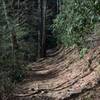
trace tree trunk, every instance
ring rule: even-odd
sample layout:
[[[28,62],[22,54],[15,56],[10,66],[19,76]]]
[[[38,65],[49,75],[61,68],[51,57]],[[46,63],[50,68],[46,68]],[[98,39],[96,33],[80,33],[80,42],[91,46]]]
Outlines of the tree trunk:
[[[38,0],[38,46],[37,57],[38,59],[41,58],[41,32],[40,28],[41,22],[41,0]]]
[[[41,12],[41,25],[42,23],[41,27],[42,31],[41,32],[42,38],[41,41],[42,39],[41,44],[41,55],[43,58],[46,54],[46,32],[45,34],[46,28],[45,29],[46,25],[46,12],[47,0],[42,0],[41,4],[42,2],[41,9],[42,9]]]
[[[46,22],[46,12],[47,0],[38,0],[38,51],[36,52],[38,52],[37,56],[38,54],[38,59],[41,58],[45,57],[46,53],[46,42],[45,44],[46,40],[46,33],[45,32],[46,28],[45,30],[46,24],[45,26]]]
[[[8,16],[6,4],[4,0],[2,0],[3,7],[5,16],[5,19],[7,23],[8,28],[11,34],[12,50],[13,56],[14,66],[15,64],[15,51],[18,47],[18,45],[15,31],[13,25],[11,26]]]
[[[57,0],[57,15],[59,12],[59,0]]]

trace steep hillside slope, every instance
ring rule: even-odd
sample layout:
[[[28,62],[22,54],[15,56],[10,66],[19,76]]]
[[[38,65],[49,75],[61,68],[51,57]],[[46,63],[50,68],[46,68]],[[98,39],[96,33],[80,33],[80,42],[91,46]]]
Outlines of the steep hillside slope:
[[[26,77],[23,82],[19,83],[17,87],[14,94],[14,100],[78,100],[78,99],[75,99],[76,96],[78,96],[78,94],[85,92],[93,88],[99,84],[100,78],[100,47],[96,47],[96,48],[90,50],[84,57],[85,58],[80,59],[80,57],[78,49],[75,47],[71,47],[73,48],[66,49],[66,48],[62,50],[59,54],[55,55],[56,56],[46,58],[29,65],[27,70],[26,73]],[[83,100],[84,99],[80,99],[79,100]]]

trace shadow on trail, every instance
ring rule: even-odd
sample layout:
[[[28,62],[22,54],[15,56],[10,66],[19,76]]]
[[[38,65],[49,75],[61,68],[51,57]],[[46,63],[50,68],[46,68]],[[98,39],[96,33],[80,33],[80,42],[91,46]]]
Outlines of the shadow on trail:
[[[30,76],[29,73],[27,77],[26,75],[27,78],[32,80],[33,81],[38,81],[51,79],[57,77],[57,76],[59,72],[59,70],[55,69],[51,69],[53,70],[47,70],[37,71],[33,71],[33,74],[32,72]]]
[[[32,98],[35,100],[54,100],[56,99],[51,97],[45,96],[37,96]]]

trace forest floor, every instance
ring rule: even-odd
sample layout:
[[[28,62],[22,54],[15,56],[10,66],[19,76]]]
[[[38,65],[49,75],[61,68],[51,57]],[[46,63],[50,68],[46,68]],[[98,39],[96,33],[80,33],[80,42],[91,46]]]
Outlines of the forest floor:
[[[80,58],[80,56],[79,51],[77,47],[65,48],[62,50],[56,55],[52,57],[47,57],[46,59],[42,59],[29,65],[27,68],[25,79],[20,83],[17,86],[15,90],[14,96],[14,100],[100,100],[100,84],[99,86],[100,78],[100,45],[99,47],[95,47],[95,48],[90,50],[83,58]]]

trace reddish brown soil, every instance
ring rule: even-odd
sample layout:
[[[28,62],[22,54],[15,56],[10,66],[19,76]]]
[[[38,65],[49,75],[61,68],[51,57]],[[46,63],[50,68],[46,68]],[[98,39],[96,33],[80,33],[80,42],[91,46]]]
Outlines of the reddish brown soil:
[[[15,91],[15,98],[14,100],[100,100],[99,93],[97,99],[96,98],[96,94],[92,96],[91,95],[94,90],[92,89],[95,89],[95,91],[99,91],[100,90],[99,85],[98,88],[97,88],[93,88],[99,84],[100,78],[100,47],[97,47],[91,50],[90,51],[90,52],[85,55],[84,58],[80,59],[80,57],[78,49],[74,47],[67,49],[63,49],[60,53],[52,57],[49,57],[40,61],[38,61],[34,63],[29,65],[26,72],[26,77],[23,82],[19,83]],[[88,98],[93,98],[93,96],[94,96],[95,99],[90,99]],[[88,93],[90,97],[86,97],[87,95]],[[89,92],[91,89],[91,93]],[[81,96],[82,98],[79,97]]]

